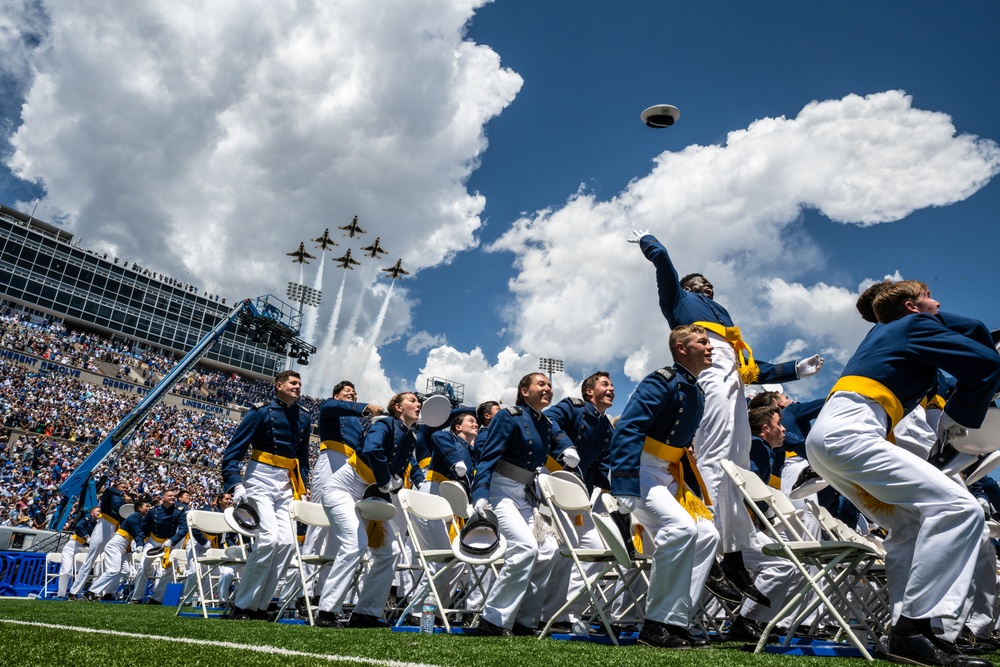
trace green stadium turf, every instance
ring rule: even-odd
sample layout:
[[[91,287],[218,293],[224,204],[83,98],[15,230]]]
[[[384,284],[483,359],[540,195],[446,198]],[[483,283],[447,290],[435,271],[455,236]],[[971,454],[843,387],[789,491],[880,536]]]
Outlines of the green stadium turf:
[[[5,667],[35,667],[53,665],[108,667],[122,665],[188,667],[294,667],[325,664],[354,665],[419,664],[464,667],[494,666],[582,667],[592,665],[651,667],[657,665],[693,667],[816,667],[858,667],[864,662],[854,658],[827,658],[800,656],[755,655],[742,651],[739,643],[719,644],[708,650],[672,651],[641,646],[614,647],[587,643],[526,638],[492,638],[394,633],[387,630],[337,630],[260,622],[174,617],[174,608],[77,602],[44,602],[0,598],[0,663]],[[129,636],[81,632],[76,627],[124,633]],[[184,643],[191,639],[212,644]]]

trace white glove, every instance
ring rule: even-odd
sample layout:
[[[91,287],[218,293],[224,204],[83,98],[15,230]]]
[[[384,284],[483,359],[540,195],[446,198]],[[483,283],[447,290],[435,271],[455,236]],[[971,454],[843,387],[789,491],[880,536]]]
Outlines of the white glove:
[[[968,429],[955,421],[947,412],[942,412],[941,416],[938,422],[936,431],[938,440],[941,442],[953,441],[968,436]]]
[[[564,450],[561,456],[564,466],[570,468],[576,468],[579,464],[581,459],[576,448],[574,447],[569,447]]]
[[[798,378],[804,378],[818,373],[824,364],[824,359],[818,354],[796,362],[795,368],[796,374]]]
[[[232,498],[233,506],[236,506],[246,501],[247,499],[247,492],[243,484],[237,484],[232,491]]]
[[[453,469],[457,476],[461,478],[466,476],[468,472],[468,468],[465,462],[460,460],[454,464]]]
[[[383,486],[379,486],[378,489],[382,494],[387,494],[391,492],[392,488],[392,479],[390,482]]]
[[[485,518],[485,511],[493,509],[488,500],[484,498],[481,498],[475,502],[472,509],[480,516]]]
[[[637,507],[638,498],[633,496],[614,496],[615,499],[618,505],[618,512],[625,514],[630,514]]]
[[[650,233],[648,229],[638,230],[640,229],[634,229],[631,233],[631,237],[627,239],[627,242],[632,243],[639,243],[640,239],[644,236]]]
[[[162,544],[163,548],[167,550],[171,549],[172,545],[172,543],[170,539],[166,539]]]
[[[390,490],[394,491],[400,489],[403,485],[403,478],[394,475],[391,479],[389,484]]]

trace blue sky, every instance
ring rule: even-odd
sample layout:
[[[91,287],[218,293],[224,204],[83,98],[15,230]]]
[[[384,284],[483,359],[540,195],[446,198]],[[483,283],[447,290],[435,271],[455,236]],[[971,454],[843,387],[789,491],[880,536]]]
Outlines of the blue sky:
[[[716,296],[737,316],[760,358],[790,358],[822,350],[830,366],[815,379],[786,388],[803,397],[824,394],[864,330],[852,308],[862,282],[895,274],[927,281],[945,309],[978,317],[1000,328],[1000,301],[992,293],[997,226],[1000,133],[996,3],[738,3],[468,2],[429,0],[376,12],[366,3],[223,3],[209,10],[104,9],[98,4],[69,9],[50,3],[12,3],[0,24],[6,169],[0,170],[0,202],[23,207],[42,193],[39,215],[83,236],[86,246],[110,250],[234,298],[283,289],[298,273],[282,254],[354,216],[415,274],[391,287],[363,265],[347,281],[333,347],[307,370],[306,389],[322,394],[343,374],[358,378],[365,393],[386,401],[389,392],[421,386],[430,374],[462,381],[475,401],[496,396],[546,355],[567,360],[567,375],[555,379],[561,396],[597,367],[612,372],[618,389],[617,413],[636,380],[665,361],[665,324],[656,309],[652,270],[624,237],[633,226],[649,228],[671,248],[682,272],[703,271],[716,283]],[[327,262],[323,277],[324,303],[313,325],[318,346],[325,340],[342,274]],[[653,103],[674,103],[683,114],[676,127],[654,131],[639,123],[639,111]],[[315,261],[303,276],[315,281]]]

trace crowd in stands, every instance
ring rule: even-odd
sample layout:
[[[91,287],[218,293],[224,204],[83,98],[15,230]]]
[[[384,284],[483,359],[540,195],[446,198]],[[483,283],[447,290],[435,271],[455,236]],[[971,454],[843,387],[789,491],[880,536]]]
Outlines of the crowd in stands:
[[[9,359],[0,360],[0,525],[45,527],[58,502],[57,488],[139,401],[138,396],[125,394],[62,374],[30,371]],[[107,463],[93,471],[95,480],[107,472],[111,478],[124,480],[130,490],[154,495],[171,486],[190,490],[195,507],[203,505],[220,489],[219,468],[221,456],[238,421],[160,402],[128,442],[127,450],[108,472]],[[71,331],[59,323],[34,323],[8,310],[0,315],[0,347],[98,373],[98,361],[121,366],[117,376],[131,381],[130,369],[143,369],[149,377],[148,384],[153,385],[175,363],[172,358],[149,351],[132,350],[125,344],[89,332]],[[248,405],[271,398],[272,384],[199,368],[175,385],[174,393],[221,405]],[[318,405],[319,401],[307,399],[310,404]]]

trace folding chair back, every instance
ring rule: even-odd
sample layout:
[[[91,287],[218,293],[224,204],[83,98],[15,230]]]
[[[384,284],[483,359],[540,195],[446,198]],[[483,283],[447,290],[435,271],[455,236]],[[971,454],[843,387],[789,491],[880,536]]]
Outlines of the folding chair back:
[[[403,509],[422,519],[429,521],[450,521],[454,514],[452,507],[448,500],[440,496],[423,493],[411,490],[403,489],[399,494],[399,500]]]
[[[291,520],[311,526],[324,527],[329,527],[330,523],[328,517],[321,504],[302,500],[293,500],[290,507]]]
[[[555,506],[567,512],[578,514],[591,511],[591,502],[586,490],[583,486],[572,481],[550,475],[539,476],[539,483],[544,497],[549,497]]]
[[[451,508],[452,513],[456,516],[463,519],[468,519],[471,515],[469,511],[470,504],[469,499],[464,488],[461,484],[453,481],[445,481],[440,483],[438,491],[439,495],[447,500]]]
[[[224,549],[210,548],[201,556],[189,560],[184,549],[171,549],[171,559],[174,564],[172,572],[175,583],[188,568],[192,569],[197,585],[192,587],[180,598],[176,614],[180,614],[183,608],[197,592],[203,618],[208,618],[208,602],[217,600],[213,593],[214,588],[212,571],[223,565],[235,565],[245,563],[245,550],[242,558],[236,559],[228,557]],[[186,517],[188,528],[188,544],[195,544],[194,530],[211,535],[222,535],[233,532],[223,513],[205,510],[188,510]],[[242,552],[243,546],[242,537],[238,537]]]

